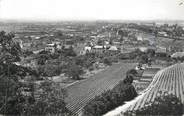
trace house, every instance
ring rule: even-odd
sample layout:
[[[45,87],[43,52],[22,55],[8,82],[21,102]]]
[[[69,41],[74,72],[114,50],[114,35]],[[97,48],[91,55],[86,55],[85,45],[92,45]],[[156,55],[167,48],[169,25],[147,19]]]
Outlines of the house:
[[[54,53],[55,51],[55,44],[51,43],[53,44],[47,44],[46,48],[45,46],[45,51],[50,51],[48,52]]]
[[[163,47],[157,47],[156,52],[155,50],[155,55],[159,57],[167,57],[167,50],[168,52],[167,48]]]
[[[93,47],[92,46],[91,52],[96,53],[102,53],[106,50],[106,46],[103,46],[97,45]]]
[[[32,43],[30,42],[26,43],[23,43],[23,48],[27,48],[31,46]]]
[[[179,58],[184,57],[184,52],[177,52],[175,53],[174,53],[170,56],[173,58]]]
[[[137,40],[139,41],[143,41],[144,40],[142,36],[137,36]]]
[[[121,51],[115,46],[109,46],[111,47],[107,50],[112,53],[117,53]]]
[[[160,32],[157,33],[161,36],[163,36],[167,37],[168,36],[167,32],[162,31]]]
[[[38,50],[34,50],[33,53],[36,54],[40,53],[40,52],[44,51],[44,49],[40,49]]]
[[[144,71],[141,78],[140,77],[140,81],[147,82],[151,82],[154,76],[160,69],[159,67],[147,67]]]
[[[54,53],[55,52],[55,48],[51,46],[47,46],[45,49],[45,51],[50,51],[48,52]]]
[[[153,50],[157,49],[153,46],[148,46],[150,47],[139,47],[138,49],[142,52],[147,52],[149,50]]]
[[[83,55],[87,53],[91,52],[92,48],[88,46],[86,46],[81,50],[78,52],[80,53],[78,54]]]
[[[139,47],[139,49],[141,52],[145,52],[149,49],[146,47]]]
[[[115,46],[111,46],[108,50],[113,51],[117,51],[119,49]]]
[[[113,45],[117,46],[121,46],[121,42],[117,41],[113,41]]]
[[[91,51],[91,47],[87,46],[84,48],[85,52],[90,52]]]
[[[104,41],[105,46],[106,45],[109,45],[109,41]]]

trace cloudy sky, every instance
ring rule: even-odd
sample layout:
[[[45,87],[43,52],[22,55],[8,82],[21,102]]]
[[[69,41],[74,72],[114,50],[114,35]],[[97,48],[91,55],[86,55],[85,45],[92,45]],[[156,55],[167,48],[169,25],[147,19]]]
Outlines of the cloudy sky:
[[[106,19],[107,20],[152,20],[159,19],[163,20],[167,19],[173,20],[177,19],[178,20],[184,20],[184,5],[179,5],[179,3],[183,0],[0,0],[0,19],[33,20],[46,20],[44,21],[51,20],[98,20],[98,19],[102,20]]]

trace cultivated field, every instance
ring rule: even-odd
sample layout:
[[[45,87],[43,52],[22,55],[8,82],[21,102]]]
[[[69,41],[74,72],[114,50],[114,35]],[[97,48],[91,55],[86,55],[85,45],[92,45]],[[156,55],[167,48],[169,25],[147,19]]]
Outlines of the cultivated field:
[[[149,103],[153,102],[156,97],[160,94],[160,91],[163,91],[174,94],[175,95],[180,99],[181,99],[182,103],[184,103],[184,71],[183,73],[184,67],[184,63],[180,63],[182,64],[176,64],[166,68],[160,71],[154,76],[153,80],[146,90],[139,96],[134,100],[133,100],[122,106],[104,116],[123,116],[123,113],[127,111],[130,111],[139,109],[143,107],[148,103]]]
[[[110,67],[107,69],[97,74],[90,78],[78,83],[71,86],[67,88],[68,94],[69,95],[66,100],[67,106],[73,113],[79,113],[80,111],[86,104],[88,102],[96,96],[107,90],[112,89],[119,81],[124,79],[126,74],[126,71],[129,69],[133,68],[136,65],[133,63],[121,63],[121,62],[117,64],[114,64]]]

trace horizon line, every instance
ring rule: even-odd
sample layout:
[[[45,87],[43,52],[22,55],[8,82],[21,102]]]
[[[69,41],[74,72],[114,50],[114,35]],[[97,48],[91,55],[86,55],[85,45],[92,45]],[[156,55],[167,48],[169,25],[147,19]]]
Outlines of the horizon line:
[[[44,22],[42,23],[47,22],[97,22],[99,21],[110,22],[108,21],[113,22],[184,22],[184,19],[65,19],[49,20],[44,20],[40,19],[36,20],[37,19],[33,20],[35,19],[0,19],[0,23],[22,23],[20,22],[25,23],[23,22],[27,23],[26,22],[28,23],[31,22],[29,23],[34,22]]]

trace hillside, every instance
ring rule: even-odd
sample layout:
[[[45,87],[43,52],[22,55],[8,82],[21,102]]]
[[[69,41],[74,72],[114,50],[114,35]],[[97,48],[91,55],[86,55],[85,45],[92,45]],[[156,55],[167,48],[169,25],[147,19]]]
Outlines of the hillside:
[[[148,103],[152,102],[156,98],[159,93],[159,91],[166,91],[175,95],[180,99],[181,99],[182,103],[184,103],[184,70],[184,63],[179,63],[181,64],[176,64],[166,68],[160,71],[154,76],[153,80],[146,90],[142,92],[140,96],[131,101],[126,103],[125,105],[121,106],[118,108],[106,114],[105,116],[123,116],[123,112],[135,110],[139,109],[146,105],[146,103]]]
[[[69,110],[76,114],[81,112],[79,111],[91,100],[105,91],[111,89],[119,83],[119,81],[123,80],[125,77],[127,70],[128,70],[134,67],[136,65],[133,63],[127,63],[119,62],[121,63],[114,64],[105,70],[101,72],[96,74],[89,78],[85,80],[68,87],[67,89],[68,95],[68,96],[66,99],[67,106]]]

